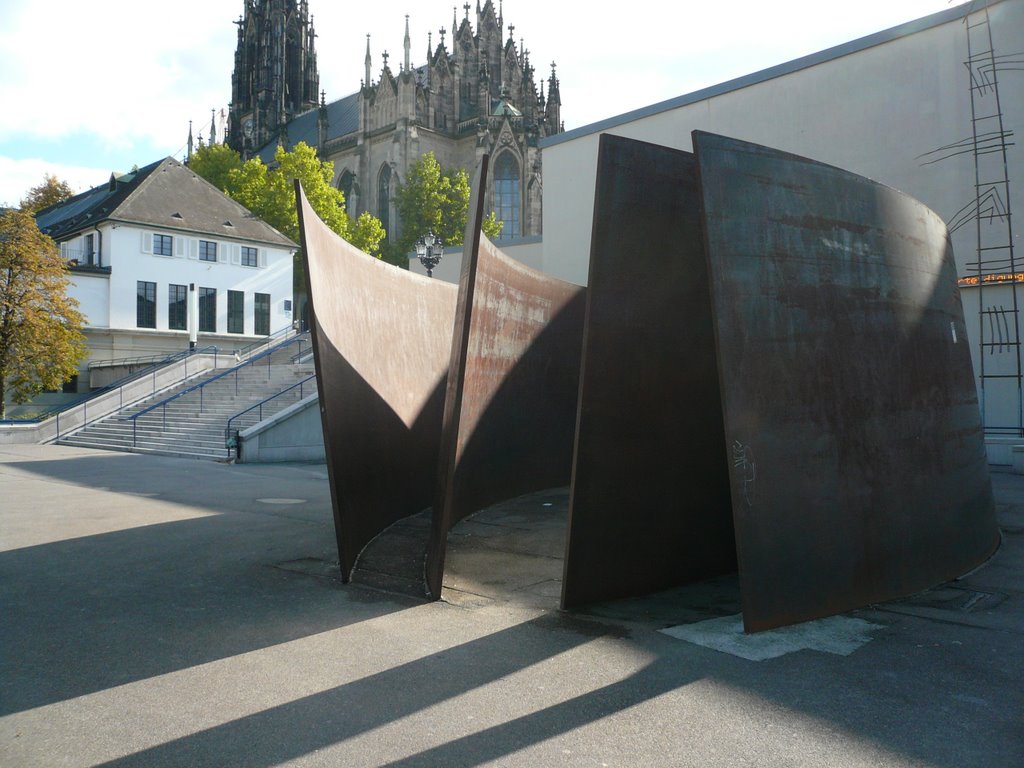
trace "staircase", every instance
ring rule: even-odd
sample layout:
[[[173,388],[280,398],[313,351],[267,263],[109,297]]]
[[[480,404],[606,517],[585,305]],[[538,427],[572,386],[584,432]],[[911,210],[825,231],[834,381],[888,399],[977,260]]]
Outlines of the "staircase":
[[[267,401],[271,397],[309,377],[315,372],[307,338],[300,346],[294,339],[265,354],[230,369],[208,372],[125,408],[59,440],[59,444],[221,461],[231,458],[225,442],[225,428],[230,418],[262,402],[262,406],[235,420],[234,428],[251,426],[260,417],[267,419],[300,399],[300,387]],[[316,391],[314,379],[302,385],[301,396],[308,396]]]

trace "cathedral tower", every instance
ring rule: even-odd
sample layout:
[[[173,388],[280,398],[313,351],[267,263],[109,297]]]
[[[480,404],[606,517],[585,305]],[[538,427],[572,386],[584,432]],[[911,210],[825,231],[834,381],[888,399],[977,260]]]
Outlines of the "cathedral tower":
[[[238,21],[238,37],[232,81],[232,101],[230,106],[227,144],[247,158],[285,130],[288,122],[296,115],[318,106],[319,77],[315,51],[315,33],[306,0],[246,0],[244,14]]]

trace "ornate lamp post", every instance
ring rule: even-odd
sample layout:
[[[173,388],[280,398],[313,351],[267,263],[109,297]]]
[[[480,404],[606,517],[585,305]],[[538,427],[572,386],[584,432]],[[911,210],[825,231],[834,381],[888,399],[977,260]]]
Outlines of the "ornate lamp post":
[[[444,254],[443,244],[440,238],[435,235],[432,230],[428,230],[426,234],[422,236],[417,240],[415,245],[417,257],[426,269],[428,277],[432,277],[432,271],[438,264],[441,260]]]

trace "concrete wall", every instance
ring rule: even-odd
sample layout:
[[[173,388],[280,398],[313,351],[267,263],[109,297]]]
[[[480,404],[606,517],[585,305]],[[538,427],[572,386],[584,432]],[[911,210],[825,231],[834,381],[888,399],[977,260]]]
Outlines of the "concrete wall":
[[[318,462],[326,461],[318,396],[314,394],[293,405],[261,423],[241,432],[239,436],[239,463],[263,463],[299,461]]]
[[[544,271],[575,283],[587,282],[599,134],[610,133],[690,151],[692,131],[698,129],[753,141],[841,167],[909,194],[942,216],[949,224],[960,277],[976,274],[979,244],[1007,243],[1005,217],[954,227],[976,200],[970,79],[964,5],[802,59],[544,140]],[[1014,306],[1024,310],[1024,292],[1014,285],[984,285],[982,289],[966,286],[960,288],[986,432],[1024,432],[1024,406],[1018,390],[1024,352],[1011,344]],[[1024,73],[1016,63],[1024,49],[1024,0],[1006,0],[989,4],[994,53],[1006,59],[996,70],[1004,131],[1011,132],[1006,161],[1010,206],[1024,212],[1024,148],[1017,137],[1024,135]],[[986,88],[975,92],[986,114],[996,113],[991,73],[975,67],[973,80]],[[1020,222],[1014,230],[1015,271],[1024,279]],[[988,119],[978,123],[978,133],[994,132],[999,123]],[[985,156],[982,177],[993,172],[992,155]],[[1017,314],[1018,338],[1024,338],[1023,311]],[[982,326],[991,345],[980,355]],[[994,206],[1006,204],[1000,188]],[[984,270],[1010,272],[1008,265]],[[975,12],[972,25],[984,18]]]
[[[972,136],[971,113],[963,8],[954,8],[912,23],[749,76],[544,140],[544,271],[574,282],[587,281],[598,136],[606,132],[687,150],[691,149],[690,132],[696,128],[761,143],[847,169],[910,194],[949,220],[974,197],[974,162],[970,152],[926,166],[924,154]],[[1006,0],[991,7],[991,18],[996,54],[1024,52],[1024,1]],[[1024,72],[999,72],[1005,128],[1024,134]],[[1018,209],[1024,210],[1024,196],[1019,192],[1024,176],[1024,154],[1019,142],[1009,150],[1009,175]],[[961,270],[972,259],[975,246],[973,227],[964,227],[952,236]]]

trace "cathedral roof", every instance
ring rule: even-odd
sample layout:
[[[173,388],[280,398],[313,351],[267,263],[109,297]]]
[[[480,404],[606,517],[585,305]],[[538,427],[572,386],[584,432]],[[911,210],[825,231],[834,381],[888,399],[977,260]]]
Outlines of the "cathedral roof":
[[[328,123],[327,141],[358,131],[359,115],[358,92],[326,104]],[[314,108],[294,117],[286,126],[286,149],[291,150],[299,141],[313,147],[319,146],[319,129],[318,120],[320,108]],[[278,142],[276,138],[260,149],[256,154],[266,165],[273,161]]]
[[[296,247],[292,241],[173,158],[169,157],[128,174],[120,175],[112,174],[108,182],[38,212],[35,217],[40,230],[55,240],[60,240],[109,220],[113,220],[158,227],[162,229],[180,230],[288,247]]]

